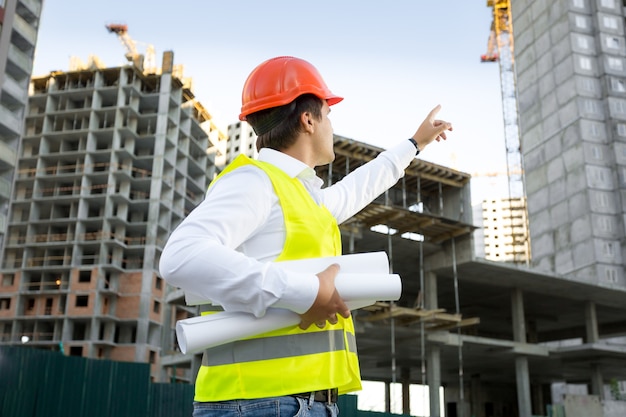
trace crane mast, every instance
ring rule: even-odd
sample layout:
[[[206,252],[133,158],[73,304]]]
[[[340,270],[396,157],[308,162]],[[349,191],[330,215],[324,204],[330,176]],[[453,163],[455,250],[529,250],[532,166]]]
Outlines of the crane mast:
[[[524,191],[522,171],[522,161],[518,122],[517,102],[515,84],[514,53],[514,43],[511,19],[510,0],[488,0],[486,5],[493,8],[493,20],[487,54],[481,57],[482,62],[498,62],[500,69],[500,81],[502,100],[505,141],[507,156],[507,169],[509,181],[509,198],[524,198]]]
[[[523,200],[525,208],[525,194],[520,134],[519,132],[514,60],[514,44],[510,0],[487,0],[487,6],[492,8],[493,16],[488,44],[487,53],[481,56],[481,62],[498,62],[500,71],[500,82],[502,101],[508,184],[508,196],[512,211],[513,198]],[[527,215],[525,221],[523,233],[516,232],[513,219],[511,217],[511,230],[513,238],[513,245],[520,245],[525,248],[523,253],[514,252],[514,262],[529,262],[530,254],[530,244],[528,236]]]

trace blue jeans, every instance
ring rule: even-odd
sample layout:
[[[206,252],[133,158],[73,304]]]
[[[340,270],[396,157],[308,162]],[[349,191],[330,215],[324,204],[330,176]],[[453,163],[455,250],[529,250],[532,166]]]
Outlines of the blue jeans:
[[[337,417],[339,413],[337,404],[328,404],[321,402],[312,401],[302,398],[290,396],[282,396],[262,399],[240,400],[236,400],[217,402],[194,402],[194,408],[193,417]]]

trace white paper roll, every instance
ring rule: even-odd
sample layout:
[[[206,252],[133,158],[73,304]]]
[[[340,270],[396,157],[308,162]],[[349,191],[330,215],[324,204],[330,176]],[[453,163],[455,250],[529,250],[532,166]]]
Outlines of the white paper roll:
[[[199,352],[206,349],[282,328],[298,325],[301,319],[299,315],[289,310],[276,308],[269,308],[264,316],[258,319],[249,313],[239,312],[222,312],[180,320],[176,324],[176,332],[179,346],[183,354]],[[347,302],[348,307],[353,310],[374,304],[375,300],[355,300]]]
[[[178,321],[176,325],[176,332],[180,348],[183,353],[194,353],[212,347],[257,335],[262,333],[300,324],[300,316],[290,310],[271,308],[266,311],[265,317],[257,318],[250,313],[238,312],[221,312]],[[394,301],[398,300],[401,294],[401,281],[399,276],[395,274],[347,274],[339,272],[335,280],[335,285],[339,293],[351,309],[357,309],[373,304],[376,300]]]
[[[389,274],[389,263],[387,253],[382,251],[378,252],[351,254],[332,257],[328,257],[304,259],[300,260],[284,261],[277,263],[281,267],[295,272],[308,273],[312,272],[317,273],[322,271],[332,264],[339,264],[341,273],[368,274]]]
[[[239,312],[222,312],[180,320],[176,324],[176,332],[179,346],[184,354],[197,352],[209,348],[266,332],[298,324],[301,318],[292,311],[284,309],[268,309],[264,317],[258,318],[249,313]]]
[[[335,287],[344,301],[359,300],[382,300],[393,301],[398,300],[401,294],[401,278],[396,274],[359,274],[343,273],[339,272],[336,277],[335,282]]]
[[[322,271],[332,264],[339,264],[340,268],[340,274],[379,274],[377,275],[389,274],[389,263],[387,254],[383,251],[378,252],[362,253],[337,256],[288,261],[277,263],[281,267],[290,271],[302,273],[318,273]],[[185,292],[185,301],[187,305],[194,305],[211,304],[211,302],[204,297],[193,292],[193,290],[187,289]],[[378,298],[378,300],[388,300],[385,298]]]

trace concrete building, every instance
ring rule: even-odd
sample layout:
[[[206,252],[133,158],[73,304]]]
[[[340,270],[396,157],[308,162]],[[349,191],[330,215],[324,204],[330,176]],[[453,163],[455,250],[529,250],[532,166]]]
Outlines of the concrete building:
[[[27,103],[29,82],[31,74],[40,18],[42,7],[42,0],[6,0],[0,2],[0,264],[2,260],[2,249],[4,244],[11,193],[19,146],[19,141],[22,130],[24,111]]]
[[[254,159],[259,155],[256,146],[256,139],[257,137],[252,128],[247,122],[238,122],[228,125],[228,139],[226,147],[225,164],[229,163],[240,154],[243,154]]]
[[[526,185],[533,264],[542,271],[561,274],[571,279],[611,288],[626,288],[626,278],[624,273],[626,201],[626,39],[624,35],[624,3],[617,0],[558,0],[546,2],[524,0],[511,2],[515,40],[519,117],[526,178]]]
[[[64,350],[67,355],[153,363],[153,377],[157,378],[162,344],[170,325],[165,305],[165,284],[158,274],[158,259],[170,231],[201,201],[214,168],[213,161],[206,151],[221,133],[213,129],[209,115],[178,78],[172,76],[173,53],[165,52],[162,74],[146,74],[133,66],[54,73],[33,79],[18,162],[3,262],[0,268],[0,343],[17,344],[24,336],[34,347]]]
[[[482,246],[482,257],[488,260],[526,264],[530,261],[527,220],[525,202],[525,198],[512,198],[508,199],[495,199],[485,200],[475,209],[474,222],[482,227],[481,233],[482,239],[477,239],[477,244]]]

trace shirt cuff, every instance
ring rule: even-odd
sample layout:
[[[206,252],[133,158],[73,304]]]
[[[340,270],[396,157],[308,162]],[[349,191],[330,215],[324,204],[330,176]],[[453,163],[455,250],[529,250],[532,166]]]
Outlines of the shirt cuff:
[[[302,314],[309,310],[315,301],[319,290],[319,280],[316,274],[301,273],[297,273],[289,271],[281,271],[281,274],[284,274],[284,281],[285,285],[283,295],[271,307],[288,309],[298,314]]]
[[[403,140],[396,145],[390,148],[386,152],[394,156],[397,166],[403,170],[410,165],[411,161],[415,158],[416,154],[415,155],[416,150],[415,146],[408,140]]]

